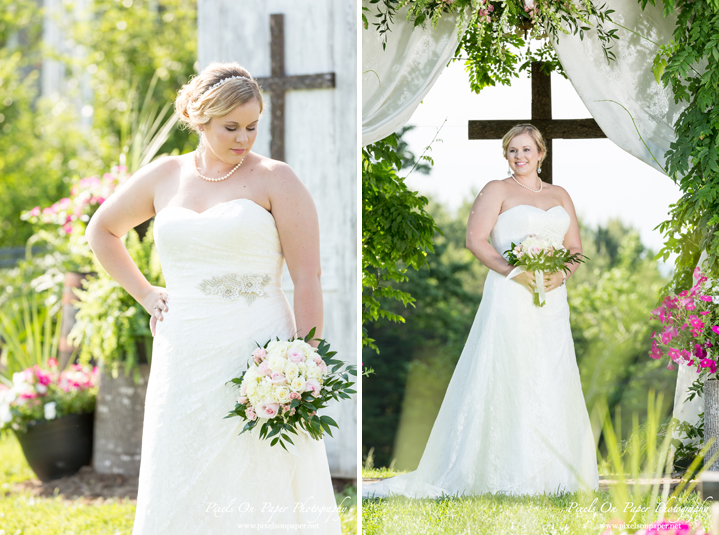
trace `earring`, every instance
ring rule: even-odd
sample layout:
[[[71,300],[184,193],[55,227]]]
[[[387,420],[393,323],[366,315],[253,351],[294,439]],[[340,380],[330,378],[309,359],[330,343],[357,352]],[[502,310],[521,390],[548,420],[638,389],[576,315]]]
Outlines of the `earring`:
[[[539,164],[537,171],[539,173],[541,173],[541,164]]]
[[[203,137],[201,133],[200,132],[199,138],[199,142],[196,151],[199,153],[203,152],[205,147],[204,146],[203,141]]]
[[[512,171],[510,166],[508,164],[508,176],[511,176],[512,175]]]

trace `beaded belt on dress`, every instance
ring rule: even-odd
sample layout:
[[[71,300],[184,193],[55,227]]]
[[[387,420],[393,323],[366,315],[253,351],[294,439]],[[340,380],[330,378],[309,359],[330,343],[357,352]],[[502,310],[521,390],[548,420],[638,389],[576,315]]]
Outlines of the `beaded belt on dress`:
[[[225,299],[232,300],[244,297],[249,305],[259,297],[266,297],[269,293],[263,288],[269,284],[272,278],[269,274],[245,274],[241,275],[230,273],[202,280],[197,287],[204,293],[208,295],[217,295]]]

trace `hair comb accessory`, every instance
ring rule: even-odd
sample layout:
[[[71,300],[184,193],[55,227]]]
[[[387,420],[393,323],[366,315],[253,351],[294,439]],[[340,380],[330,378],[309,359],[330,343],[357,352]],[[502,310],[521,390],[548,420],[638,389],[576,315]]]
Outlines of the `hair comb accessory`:
[[[251,80],[250,79],[244,76],[239,75],[235,75],[221,80],[204,91],[206,92],[218,87],[228,81],[234,79],[243,78],[249,80]]]

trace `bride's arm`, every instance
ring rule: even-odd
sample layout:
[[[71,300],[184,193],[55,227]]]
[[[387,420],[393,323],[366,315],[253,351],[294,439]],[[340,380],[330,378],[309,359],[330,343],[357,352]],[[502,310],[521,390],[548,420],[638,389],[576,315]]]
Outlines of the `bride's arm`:
[[[561,186],[553,186],[561,192],[562,205],[570,217],[570,225],[563,242],[564,247],[571,253],[582,253],[583,251],[578,223],[574,206],[570,196]],[[580,264],[569,264],[569,273],[566,274],[568,279],[576,270]]]
[[[488,240],[490,234],[498,219],[505,196],[505,184],[500,181],[496,180],[486,184],[474,201],[468,221],[467,230],[466,246],[482,264],[506,277],[514,269],[501,254],[494,249]],[[511,279],[526,288],[533,293],[534,276],[533,272],[525,272]]]
[[[270,200],[272,214],[275,219],[284,256],[294,287],[294,313],[299,337],[303,337],[315,326],[315,338],[321,338],[323,326],[323,299],[321,283],[320,249],[319,240],[319,222],[314,202],[308,190],[288,165],[278,163],[272,175]],[[316,347],[317,342],[311,344]]]
[[[162,311],[167,311],[166,301],[159,296],[164,289],[152,286],[134,263],[121,239],[129,230],[146,221],[155,214],[154,203],[154,185],[158,177],[169,172],[168,166],[174,165],[170,159],[162,158],[137,171],[104,202],[100,206],[91,219],[85,233],[90,247],[99,262],[112,278],[116,281],[156,319],[162,320]],[[155,304],[162,309],[154,309]]]
[[[467,228],[466,246],[482,264],[495,271],[506,276],[513,270],[504,257],[494,249],[488,240],[491,232],[496,223],[501,210],[504,197],[503,191],[505,186],[501,181],[491,181],[480,191],[473,204],[468,221]]]

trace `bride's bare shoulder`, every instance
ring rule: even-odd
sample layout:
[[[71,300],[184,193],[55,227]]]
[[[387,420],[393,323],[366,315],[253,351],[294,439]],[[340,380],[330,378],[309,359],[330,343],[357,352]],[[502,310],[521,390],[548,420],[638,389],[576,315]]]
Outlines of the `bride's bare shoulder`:
[[[498,199],[505,199],[507,184],[501,179],[488,181],[477,195],[477,200]]]
[[[303,186],[302,182],[292,168],[287,164],[281,161],[266,157],[255,153],[251,165],[256,173],[269,185],[272,190],[298,187]]]

